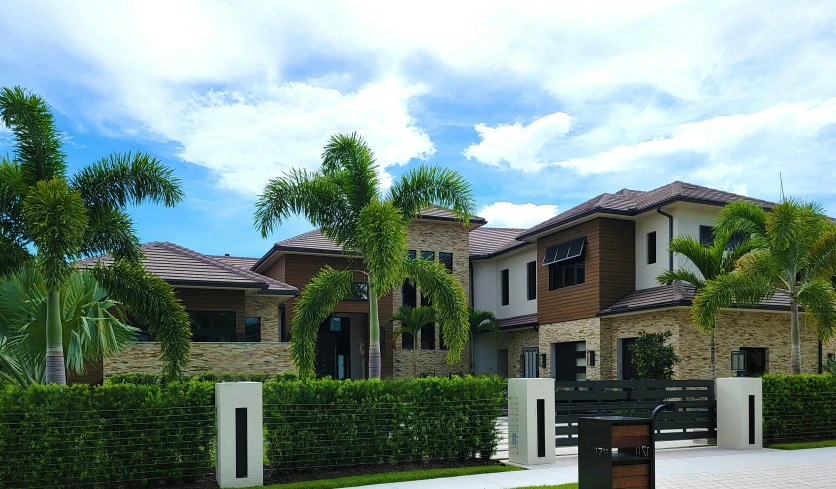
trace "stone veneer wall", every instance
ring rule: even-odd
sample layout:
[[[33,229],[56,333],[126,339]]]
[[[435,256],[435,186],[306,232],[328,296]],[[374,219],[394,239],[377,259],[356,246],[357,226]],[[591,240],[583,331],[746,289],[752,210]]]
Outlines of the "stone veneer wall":
[[[245,296],[245,313],[246,317],[261,317],[261,342],[279,342],[279,298],[275,296],[262,295]]]
[[[601,351],[600,318],[592,318],[541,325],[539,329],[539,348],[540,354],[546,353],[546,368],[540,367],[540,377],[552,377],[551,369],[552,361],[551,343],[585,341],[587,350]],[[586,375],[588,380],[600,380],[601,364],[597,360],[595,366],[587,366]],[[509,347],[509,358],[511,353]]]
[[[469,230],[459,223],[415,221],[409,226],[407,236],[407,249],[416,251],[418,258],[422,251],[433,251],[437,261],[439,252],[448,252],[453,254],[453,275],[461,284],[467,297],[469,297],[470,284],[469,259]],[[469,371],[470,356],[468,347],[462,352],[460,363],[450,366],[445,360],[447,351],[439,349],[441,336],[440,328],[436,324],[436,344],[434,350],[418,350],[418,372],[431,372],[437,375],[446,375],[450,373],[465,373]],[[393,378],[412,377],[412,351],[402,349],[401,337],[394,342]],[[397,310],[402,304],[401,292],[399,288],[393,291],[393,311]],[[415,340],[415,346],[420,348],[420,335]],[[420,289],[417,297],[420,305]]]
[[[690,319],[690,308],[676,308],[645,313],[601,318],[603,335],[609,336],[609,347],[605,353],[610,359],[609,367],[601,374],[610,379],[617,378],[617,351],[618,339],[638,336],[639,332],[660,332],[668,330],[673,333],[671,340],[682,362],[674,368],[676,379],[711,379],[710,344],[710,335],[696,329]],[[735,375],[730,368],[730,352],[742,347],[759,347],[768,348],[768,369],[770,373],[790,373],[790,320],[788,312],[751,311],[723,311],[718,315],[715,333],[716,369],[717,377],[730,377]],[[801,348],[803,373],[818,373],[818,339],[812,328],[806,327],[803,314],[801,324],[802,341]]]

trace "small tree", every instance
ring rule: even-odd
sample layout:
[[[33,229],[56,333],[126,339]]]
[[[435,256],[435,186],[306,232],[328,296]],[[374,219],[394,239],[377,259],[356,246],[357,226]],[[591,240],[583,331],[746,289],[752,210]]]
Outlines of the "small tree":
[[[390,317],[388,321],[390,325],[397,321],[402,324],[394,330],[394,339],[405,334],[411,334],[413,339],[413,352],[412,356],[413,364],[413,377],[417,377],[417,354],[418,346],[417,341],[418,337],[418,333],[426,324],[434,324],[437,320],[435,312],[431,307],[425,306],[419,306],[414,308],[406,305],[402,305],[397,312]]]
[[[469,333],[470,355],[470,370],[471,374],[475,374],[475,336],[482,333],[492,332],[497,342],[501,334],[499,327],[499,321],[495,314],[491,311],[479,310],[473,308],[469,308]]]
[[[681,361],[673,346],[664,344],[673,334],[669,331],[658,333],[649,333],[641,331],[637,339],[629,346],[632,357],[632,361],[641,380],[673,380],[673,367]]]

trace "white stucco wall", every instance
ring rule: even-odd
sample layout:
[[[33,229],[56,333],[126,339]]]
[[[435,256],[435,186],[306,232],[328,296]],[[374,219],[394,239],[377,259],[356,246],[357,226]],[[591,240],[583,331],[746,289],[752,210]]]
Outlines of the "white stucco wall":
[[[504,334],[497,339],[493,334],[485,333],[476,336],[475,346],[475,370],[477,374],[483,374],[494,375],[498,374],[497,359],[497,351],[500,349],[508,349],[508,334]]]
[[[473,276],[473,292],[475,308],[494,312],[500,319],[522,315],[537,313],[537,300],[527,300],[527,262],[536,261],[536,246],[532,244],[523,249],[488,260],[472,260]],[[509,269],[509,305],[501,306],[501,272],[505,269]],[[539,273],[541,267],[536,267]]]
[[[714,221],[721,207],[691,204],[683,204],[676,205],[674,211],[674,236],[688,235],[699,241],[699,227],[702,225],[713,226]],[[687,268],[699,274],[699,273],[690,261],[679,255],[674,254],[674,264],[675,268]]]

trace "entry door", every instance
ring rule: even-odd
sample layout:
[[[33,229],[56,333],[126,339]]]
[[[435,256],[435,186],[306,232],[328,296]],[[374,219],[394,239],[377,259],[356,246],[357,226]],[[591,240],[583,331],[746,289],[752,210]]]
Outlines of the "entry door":
[[[538,360],[539,352],[539,347],[524,347],[521,360],[521,378],[539,378]]]
[[[320,326],[317,338],[317,349],[315,365],[317,377],[330,377],[334,379],[346,379],[351,377],[351,369],[350,358],[351,354],[350,341],[350,321],[348,317],[327,318]]]
[[[568,342],[552,344],[552,351],[553,373],[556,380],[561,381],[577,381],[586,380],[586,343],[583,341],[579,342]]]
[[[632,353],[630,347],[636,340],[638,338],[624,338],[620,340],[621,344],[621,363],[620,367],[621,375],[620,380],[639,380],[638,372],[632,360]]]
[[[497,375],[503,378],[508,378],[508,349],[497,349]]]

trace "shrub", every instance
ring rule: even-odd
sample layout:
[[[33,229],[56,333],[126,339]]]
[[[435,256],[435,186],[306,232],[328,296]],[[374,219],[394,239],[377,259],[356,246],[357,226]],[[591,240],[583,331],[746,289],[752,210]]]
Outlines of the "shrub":
[[[430,378],[401,381],[352,381],[318,380],[266,384],[264,388],[264,420],[267,430],[267,457],[271,469],[315,470],[329,467],[437,459],[464,459],[490,456],[497,444],[496,418],[502,414],[502,403],[505,393],[505,381],[496,377]]]
[[[763,429],[764,443],[769,446],[776,443],[801,442],[836,439],[836,375],[777,375],[765,374],[763,378]]]
[[[184,375],[174,379],[164,375],[139,373],[137,374],[114,374],[106,379],[104,383],[113,384],[156,385],[164,385],[173,381],[183,382],[191,380],[202,382],[229,382],[240,381],[263,382],[263,383],[277,381],[284,382],[297,380],[298,376],[292,372],[287,372],[279,374],[267,374],[263,373],[253,374],[243,374],[217,373],[208,372],[190,376]]]
[[[632,355],[632,361],[636,368],[640,379],[645,380],[673,380],[673,367],[680,361],[673,346],[664,344],[673,335],[669,330],[662,333],[652,333],[640,332],[638,337],[630,347]]]
[[[85,386],[34,385],[24,388],[9,386],[0,391],[0,487],[91,487],[113,485],[140,485],[189,480],[204,474],[212,474],[214,462],[214,385],[206,382],[171,382],[164,386],[152,385],[108,384],[93,388]]]

